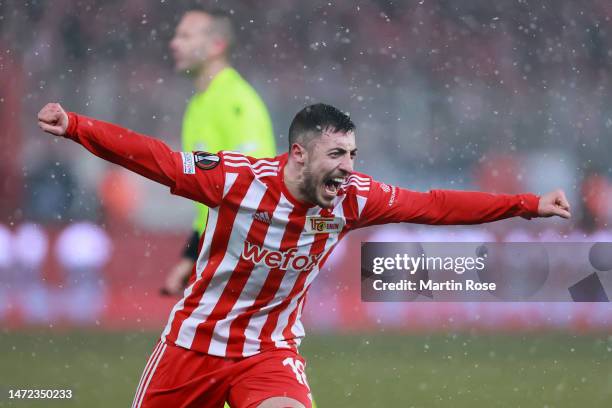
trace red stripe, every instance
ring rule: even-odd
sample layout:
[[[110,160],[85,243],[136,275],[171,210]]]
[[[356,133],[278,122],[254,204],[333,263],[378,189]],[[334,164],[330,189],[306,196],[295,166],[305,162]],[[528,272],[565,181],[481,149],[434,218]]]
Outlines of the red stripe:
[[[293,297],[297,296],[303,289],[307,277],[312,271],[306,273],[302,273],[294,285],[289,295],[282,303],[269,312],[268,322],[274,320],[274,325],[267,338],[262,343],[260,348],[263,350],[269,347],[276,347],[270,336],[275,328],[280,314],[289,304]],[[301,296],[294,309],[289,316],[287,325],[283,330],[283,336],[292,348],[296,348],[296,343],[291,329],[297,320],[300,302],[306,297],[307,290]],[[350,218],[354,219],[356,215],[356,199],[352,195],[345,198],[342,202],[344,217],[348,220]],[[311,247],[310,254],[315,254],[325,252],[325,246],[330,234],[317,234],[314,242]],[[317,267],[321,268],[324,263],[331,253],[339,240],[349,231],[346,227],[341,232],[336,243],[331,247],[318,264]],[[353,198],[353,200],[348,199]]]
[[[223,151],[222,154],[224,158],[229,158],[240,159],[244,158],[244,159],[248,160],[247,156],[237,152],[227,151]]]
[[[254,303],[243,313],[234,320],[230,327],[230,338],[228,346],[227,353],[242,356],[245,339],[245,330],[253,314],[257,312],[272,301],[281,283],[284,276],[287,272],[278,268],[270,270],[262,287]],[[307,208],[299,207],[294,207],[288,217],[288,221],[287,226],[292,226],[292,228],[286,228],[283,234],[279,248],[279,251],[283,252],[296,246],[306,221],[305,217]]]
[[[319,269],[321,269],[339,242],[349,231],[357,218],[358,211],[357,202],[355,196],[352,195],[345,198],[342,202],[344,219],[346,223],[345,228],[340,232],[337,240],[329,249],[318,264]],[[305,302],[305,298],[307,294],[307,290],[301,297],[297,304],[295,309],[290,316],[288,320],[288,324],[283,331],[284,338],[288,340],[288,344],[293,348],[296,348],[296,344],[291,329],[295,324],[298,318],[299,318],[298,313],[300,309],[300,303]]]
[[[241,203],[247,193],[249,184],[253,180],[253,176],[244,176],[240,173],[236,180],[228,192],[219,208],[219,213],[217,222],[211,242],[211,246],[208,263],[203,271],[199,280],[195,282],[192,292],[185,301],[182,309],[177,311],[171,325],[171,329],[166,337],[166,340],[175,343],[182,324],[193,312],[199,304],[205,291],[209,284],[227,249],[232,228]],[[213,333],[200,333],[196,330],[195,335],[196,339],[199,335],[209,336]]]
[[[296,323],[300,316],[298,316],[300,309],[304,310],[302,305],[305,301],[309,288],[307,288],[305,292],[301,295],[298,301],[294,310],[288,319],[288,323],[286,327],[283,331],[283,335],[291,348],[297,350],[297,344],[295,339],[295,335],[291,330]]]
[[[293,348],[295,348],[295,344],[294,335],[291,331],[291,327],[295,324],[300,303],[306,294],[307,291],[301,295],[300,300],[297,301],[294,309],[289,316],[287,325],[283,331],[283,337],[288,340],[288,344]],[[329,234],[317,234],[315,241],[311,247],[310,254],[324,253],[326,243],[329,238]],[[287,299],[289,301],[300,293],[304,288],[306,279],[313,270],[301,274],[300,278],[304,278],[298,280]],[[278,313],[279,315],[284,307],[280,310],[280,304]],[[275,311],[271,311],[271,313],[275,313]],[[290,304],[287,301],[287,306]]]
[[[266,290],[268,288],[271,272],[271,270],[266,280],[263,285],[257,297],[251,306],[233,320],[230,326],[229,337],[226,352],[226,356],[242,356],[245,339],[246,339],[245,330],[248,325],[251,316],[258,311],[271,300],[276,290],[272,293],[267,293]],[[269,202],[266,202],[268,193],[262,202],[261,210],[273,213],[280,199],[280,194]],[[265,233],[259,242],[263,244],[265,237]],[[278,284],[281,284],[279,279]]]
[[[345,218],[345,226],[339,235],[337,240],[331,247],[321,260],[319,264],[319,268],[322,268],[325,263],[339,242],[343,239],[345,235],[353,229],[356,224],[358,220],[358,205],[356,195],[351,194],[345,198],[342,202],[344,218]]]
[[[300,273],[288,296],[283,301],[268,312],[268,316],[259,337],[260,341],[260,350],[265,350],[271,348],[275,348],[275,345],[271,338],[271,336],[278,323],[278,319],[282,311],[287,308],[292,299],[299,293],[302,291],[307,277],[313,270],[308,270]],[[311,255],[323,252],[329,234],[325,233],[326,234],[317,234],[309,252]]]
[[[325,263],[339,242],[343,239],[346,234],[352,230],[357,223],[358,219],[358,205],[356,195],[352,194],[345,198],[342,202],[344,218],[345,218],[345,226],[340,233],[336,242],[332,246],[328,252],[324,256],[319,264],[319,268],[322,268]]]
[[[232,273],[229,281],[211,313],[204,322],[200,323],[196,330],[196,334],[201,332],[206,333],[212,333],[217,322],[227,317],[236,303],[246,284],[255,266],[252,262],[244,259],[241,257]],[[251,226],[246,239],[249,243],[257,245],[262,245],[266,236],[269,226],[267,223],[254,221]],[[280,193],[267,188],[257,210],[272,213],[280,200]],[[198,336],[197,334],[193,344],[194,349],[201,350],[208,350],[212,337],[210,336]],[[230,352],[226,352],[226,356],[231,356]],[[229,337],[232,338],[231,327]]]
[[[350,193],[342,202],[342,207],[344,215],[345,221],[345,230],[351,230],[358,217],[358,205],[356,195]]]

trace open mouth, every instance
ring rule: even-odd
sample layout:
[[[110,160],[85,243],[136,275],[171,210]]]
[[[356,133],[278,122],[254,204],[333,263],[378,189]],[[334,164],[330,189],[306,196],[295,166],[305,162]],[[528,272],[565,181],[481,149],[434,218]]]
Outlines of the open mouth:
[[[343,177],[332,177],[334,178],[330,178],[326,179],[324,183],[325,191],[328,195],[332,196],[336,196],[340,187],[345,180]]]

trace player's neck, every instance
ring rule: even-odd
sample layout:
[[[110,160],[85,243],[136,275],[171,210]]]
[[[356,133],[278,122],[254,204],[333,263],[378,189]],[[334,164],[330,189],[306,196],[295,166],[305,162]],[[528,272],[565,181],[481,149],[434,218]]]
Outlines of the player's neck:
[[[308,199],[303,194],[300,187],[303,181],[303,177],[301,173],[297,167],[296,162],[288,161],[283,170],[283,182],[287,191],[291,194],[292,197],[303,203],[308,203]]]
[[[229,66],[229,64],[225,58],[220,58],[211,61],[203,66],[196,77],[194,82],[197,92],[204,92],[208,87],[216,75],[223,70]]]

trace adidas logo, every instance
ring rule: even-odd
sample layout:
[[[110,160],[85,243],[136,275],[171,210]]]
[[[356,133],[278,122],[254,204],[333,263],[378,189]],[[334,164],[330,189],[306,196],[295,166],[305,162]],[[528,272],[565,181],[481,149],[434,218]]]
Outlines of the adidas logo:
[[[266,212],[258,211],[253,214],[253,219],[260,221],[264,223],[269,224],[271,223],[272,217],[270,213]]]

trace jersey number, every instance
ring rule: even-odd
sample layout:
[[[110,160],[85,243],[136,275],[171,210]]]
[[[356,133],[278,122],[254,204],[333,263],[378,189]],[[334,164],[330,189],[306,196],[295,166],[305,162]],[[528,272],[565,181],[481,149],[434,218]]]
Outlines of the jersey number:
[[[282,361],[284,366],[289,366],[292,370],[296,376],[297,381],[301,384],[306,386],[309,390],[310,389],[307,381],[305,371],[304,373],[305,368],[303,363],[299,360],[289,357]]]

